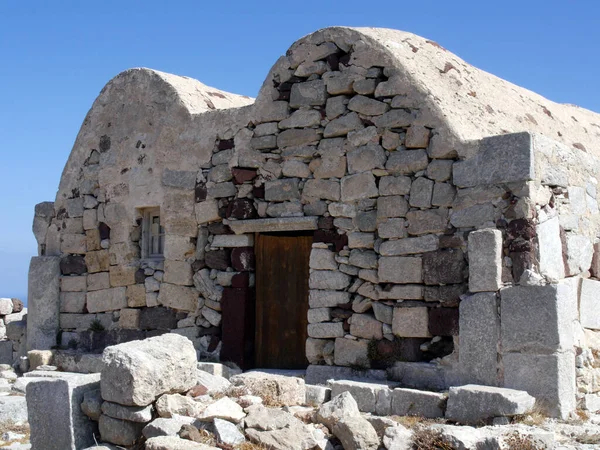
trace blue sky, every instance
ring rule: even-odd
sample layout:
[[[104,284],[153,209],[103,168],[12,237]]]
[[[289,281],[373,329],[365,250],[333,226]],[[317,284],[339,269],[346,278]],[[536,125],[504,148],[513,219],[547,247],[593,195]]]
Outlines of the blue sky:
[[[26,296],[28,260],[37,252],[31,229],[34,204],[54,199],[62,170],[84,117],[101,88],[114,76],[127,68],[143,66],[195,78],[206,84],[235,93],[255,96],[272,64],[297,39],[320,28],[337,25],[385,27],[405,30],[433,39],[471,64],[559,102],[572,103],[600,112],[600,91],[598,85],[600,34],[600,4],[597,0],[445,1],[312,1],[295,2],[247,1],[99,1],[0,1],[0,296]]]

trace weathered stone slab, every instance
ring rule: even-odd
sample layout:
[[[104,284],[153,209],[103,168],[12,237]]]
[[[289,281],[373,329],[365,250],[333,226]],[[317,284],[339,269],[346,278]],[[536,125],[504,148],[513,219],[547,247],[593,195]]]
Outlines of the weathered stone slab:
[[[453,167],[453,183],[459,187],[467,187],[533,180],[535,176],[533,147],[531,134],[527,132],[521,132],[489,137],[482,139],[479,144],[479,151],[473,158],[455,163]]]
[[[119,310],[127,307],[126,287],[118,287],[89,292],[87,294],[87,309],[89,313],[92,313],[108,311]]]
[[[596,330],[600,330],[600,316],[597,311],[600,311],[600,281],[585,279],[581,280],[579,315],[579,319],[583,327]]]
[[[357,417],[348,417],[340,419],[333,427],[333,433],[341,442],[345,449],[352,449],[377,450],[380,442],[377,434],[374,428],[365,418],[359,416]]]
[[[428,309],[424,307],[406,307],[404,308],[394,308],[392,326],[392,330],[395,335],[402,337],[430,337],[429,328],[429,320]]]
[[[446,402],[446,396],[440,393],[404,388],[394,388],[391,394],[391,410],[390,414],[402,416],[416,416],[428,418],[433,418],[444,417]]]
[[[198,292],[193,287],[181,286],[164,282],[162,282],[158,298],[158,302],[162,305],[171,308],[184,311],[192,312],[196,311],[198,304]]]
[[[310,308],[336,307],[341,304],[347,304],[350,300],[350,296],[348,292],[344,292],[329,290],[319,290],[311,289],[309,292],[309,304]]]
[[[103,441],[115,444],[121,446],[131,446],[141,437],[144,426],[144,423],[132,422],[124,420],[115,419],[104,414],[101,414],[98,425],[100,436]]]
[[[417,283],[422,283],[422,258],[418,257],[395,257],[383,257],[379,259],[378,273],[379,281],[382,282],[390,282],[402,284]]]
[[[381,415],[390,415],[390,410],[389,408],[390,404],[388,398],[391,392],[388,384],[380,383],[382,384],[347,380],[334,381],[329,383],[332,398],[337,396],[344,392],[349,392],[352,396],[361,412],[366,412]]]
[[[98,389],[100,382],[100,374],[90,374],[63,378],[57,378],[29,383],[26,388],[26,395],[30,428],[31,432],[30,438],[33,449],[63,450],[68,449],[75,450],[94,445],[94,435],[97,431],[97,425],[84,414],[80,406],[86,392]]]
[[[498,312],[498,301],[495,293],[479,293],[463,297],[459,307],[459,365],[461,372],[461,380],[465,383],[474,383],[494,386],[498,384],[498,348],[500,337],[500,318]]]
[[[474,292],[496,291],[501,288],[502,262],[502,231],[493,229],[477,230],[470,233],[468,238],[469,272],[469,291]]]
[[[515,286],[507,288],[501,290],[501,323],[502,345],[503,352],[518,352],[534,354],[540,354],[571,350],[573,345],[573,322],[577,315],[577,299],[573,289],[566,283],[556,285],[536,286]]]
[[[32,258],[29,268],[28,289],[28,303],[29,309],[28,318],[27,349],[49,349],[57,344],[56,339],[59,328],[60,295],[59,294],[61,269],[60,271],[61,257],[40,256]]]
[[[348,367],[342,367],[319,365],[309,365],[306,372],[305,382],[308,384],[326,384],[328,380],[332,379],[337,380],[355,380],[360,381],[371,380],[386,381],[387,378],[385,370],[358,370]]]
[[[266,219],[244,220],[229,221],[228,224],[234,233],[239,234],[262,232],[286,231],[314,230],[318,229],[318,217],[314,216],[308,216],[306,217],[297,217],[275,218]]]
[[[437,250],[439,247],[439,236],[433,235],[426,235],[421,237],[407,238],[383,242],[380,247],[379,252],[382,256],[396,256],[429,252]]]
[[[504,368],[504,386],[508,388],[524,390],[537,399],[544,413],[552,417],[566,419],[576,406],[575,356],[572,351],[536,355],[524,353],[510,353],[502,355],[502,360]]]
[[[538,257],[540,274],[544,276],[552,282],[556,282],[565,277],[565,268],[562,253],[563,255],[562,243],[560,235],[560,226],[558,216],[539,224],[536,228],[536,232],[538,240]]]
[[[365,368],[370,368],[370,362],[368,356],[368,340],[354,340],[338,337],[335,341],[334,359],[335,365],[342,366],[360,367]]]
[[[509,417],[530,412],[537,400],[526,392],[512,389],[474,385],[466,385],[458,387],[451,387],[449,391],[446,418],[450,420],[465,424],[477,424],[495,417]]]
[[[166,334],[158,337],[149,338],[143,341],[134,341],[109,347],[104,350],[103,357],[104,367],[102,371],[102,382],[101,386],[103,399],[128,406],[145,406],[153,402],[156,397],[164,393],[184,392],[196,384],[196,352],[191,341],[184,337],[174,334]]]
[[[306,391],[304,379],[285,376],[257,371],[252,371],[230,377],[230,381],[235,386],[244,386],[254,395],[260,396],[265,395],[269,395],[274,401],[288,406],[304,404]]]
[[[177,436],[159,436],[150,438],[145,442],[145,450],[210,450],[217,449],[217,447],[208,446],[208,445],[181,438]]]
[[[446,371],[443,366],[436,364],[417,362],[397,362],[392,368],[388,369],[388,379],[400,382],[402,386],[418,389],[439,390],[443,390],[447,388],[448,384],[446,380]]]

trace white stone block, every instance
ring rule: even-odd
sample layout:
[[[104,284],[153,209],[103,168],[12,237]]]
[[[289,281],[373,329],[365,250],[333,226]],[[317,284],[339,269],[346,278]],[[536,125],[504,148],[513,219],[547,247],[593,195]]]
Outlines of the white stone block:
[[[502,234],[500,230],[492,229],[486,229],[475,231],[470,233],[468,239],[469,271],[469,291],[474,292],[496,291],[501,288],[502,262]]]

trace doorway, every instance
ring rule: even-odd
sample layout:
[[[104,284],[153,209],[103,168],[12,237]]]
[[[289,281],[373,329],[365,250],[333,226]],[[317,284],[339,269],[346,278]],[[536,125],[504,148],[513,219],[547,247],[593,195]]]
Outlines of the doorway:
[[[312,233],[262,233],[256,235],[255,245],[256,265],[256,323],[255,346],[255,366],[259,368],[304,369],[308,364],[305,354],[305,347],[307,336],[307,329],[309,261],[313,241]]]

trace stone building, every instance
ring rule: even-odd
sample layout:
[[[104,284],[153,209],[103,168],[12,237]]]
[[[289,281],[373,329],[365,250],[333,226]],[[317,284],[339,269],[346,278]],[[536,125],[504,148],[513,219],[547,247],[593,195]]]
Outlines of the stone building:
[[[559,105],[471,66],[435,42],[398,30],[327,28],[300,39],[273,65],[256,99],[223,92],[191,79],[147,69],[132,69],[119,74],[105,86],[84,121],[66,165],[55,201],[35,206],[34,232],[40,248],[30,267],[28,348],[37,350],[58,346],[94,351],[115,343],[172,331],[190,337],[202,357],[233,361],[244,367],[305,368],[311,381],[362,374],[399,381],[406,386],[440,389],[470,382],[526,390],[537,398],[549,414],[564,417],[578,406],[599,409],[599,381],[600,280],[598,195],[600,115],[572,105]]]

